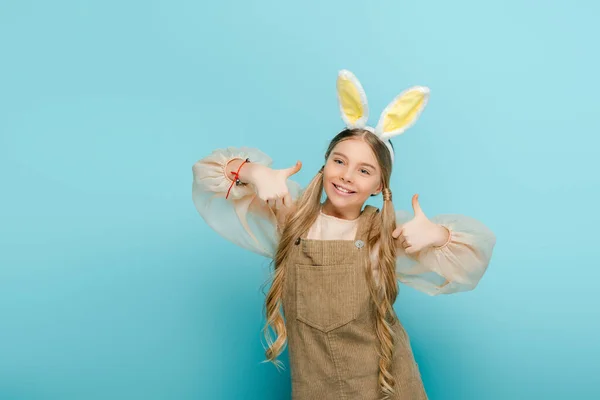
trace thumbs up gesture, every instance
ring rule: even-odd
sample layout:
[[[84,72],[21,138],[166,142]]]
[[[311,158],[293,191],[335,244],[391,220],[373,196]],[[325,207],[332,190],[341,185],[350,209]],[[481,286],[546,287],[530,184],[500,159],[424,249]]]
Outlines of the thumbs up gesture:
[[[264,201],[272,208],[278,209],[291,206],[292,200],[286,182],[288,178],[300,171],[302,164],[299,160],[295,165],[288,168],[275,170],[258,164],[254,164],[246,171],[250,183],[255,185],[258,197]]]
[[[422,210],[418,201],[418,194],[415,194],[412,199],[412,205],[414,213],[414,218],[408,222],[397,227],[392,234],[397,243],[397,247],[402,247],[406,254],[413,254],[432,246],[441,246],[446,243],[449,237],[449,231],[442,226],[434,223],[430,221]]]

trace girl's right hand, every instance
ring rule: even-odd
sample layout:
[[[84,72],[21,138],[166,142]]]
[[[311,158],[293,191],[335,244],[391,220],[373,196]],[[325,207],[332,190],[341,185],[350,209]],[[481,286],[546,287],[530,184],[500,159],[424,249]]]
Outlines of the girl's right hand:
[[[271,208],[278,209],[282,207],[291,207],[292,201],[286,182],[288,178],[300,171],[302,164],[299,160],[294,166],[284,169],[272,169],[259,164],[247,164],[252,167],[247,170],[248,181],[254,185],[256,189],[258,197],[267,203]]]

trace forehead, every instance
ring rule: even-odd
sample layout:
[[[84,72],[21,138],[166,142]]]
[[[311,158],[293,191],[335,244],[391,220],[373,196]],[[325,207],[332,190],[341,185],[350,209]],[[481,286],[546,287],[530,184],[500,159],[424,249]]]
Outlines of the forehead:
[[[332,154],[335,152],[341,153],[351,161],[359,164],[366,163],[377,167],[378,165],[377,159],[369,144],[360,139],[348,139],[337,144],[332,150]]]

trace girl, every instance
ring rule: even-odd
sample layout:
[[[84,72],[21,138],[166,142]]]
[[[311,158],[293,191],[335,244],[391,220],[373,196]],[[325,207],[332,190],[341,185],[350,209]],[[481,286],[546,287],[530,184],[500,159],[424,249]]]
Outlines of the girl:
[[[334,399],[427,399],[419,371],[406,333],[393,308],[398,292],[398,280],[430,295],[445,294],[474,289],[486,270],[495,244],[495,235],[477,220],[462,215],[441,215],[429,220],[420,207],[417,194],[413,198],[414,218],[393,208],[390,182],[394,153],[390,138],[402,133],[414,123],[427,103],[429,92],[425,87],[414,87],[400,94],[384,111],[376,128],[367,127],[368,110],[366,96],[357,78],[348,71],[340,71],[337,84],[340,109],[347,128],[333,138],[325,154],[325,163],[302,193],[297,183],[288,178],[300,170],[301,164],[282,170],[269,169],[272,160],[260,151],[248,148],[217,150],[194,165],[193,199],[198,212],[215,231],[238,245],[273,259],[274,275],[265,303],[267,322],[264,332],[267,341],[266,358],[278,365],[277,356],[289,345],[293,400]],[[381,210],[365,204],[367,199],[380,193],[384,196]]]

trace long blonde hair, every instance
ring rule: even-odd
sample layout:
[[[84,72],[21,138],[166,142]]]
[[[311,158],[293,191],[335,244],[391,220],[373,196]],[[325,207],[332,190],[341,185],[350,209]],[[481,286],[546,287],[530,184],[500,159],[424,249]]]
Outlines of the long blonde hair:
[[[389,151],[383,142],[370,131],[361,129],[346,129],[332,139],[325,154],[325,162],[329,157],[330,153],[337,144],[345,140],[358,139],[364,140],[373,150],[381,170],[383,202],[382,212],[372,219],[373,223],[369,232],[367,245],[370,251],[378,242],[379,246],[378,261],[379,266],[378,283],[374,278],[371,264],[366,268],[365,272],[376,314],[375,330],[379,341],[379,374],[378,381],[384,399],[394,393],[395,381],[390,371],[393,357],[394,341],[393,325],[397,319],[393,308],[398,292],[395,267],[396,249],[392,233],[396,226],[394,209],[389,184],[392,168],[392,163]],[[315,221],[320,210],[323,187],[323,167],[305,189],[296,202],[294,212],[289,215],[285,223],[273,262],[274,268],[272,283],[265,300],[266,325],[263,331],[267,343],[266,360],[272,362],[279,368],[282,364],[277,358],[285,348],[287,340],[287,333],[281,307],[285,273],[284,269],[285,263],[292,249],[293,241],[309,229]],[[271,329],[276,336],[273,340]]]

